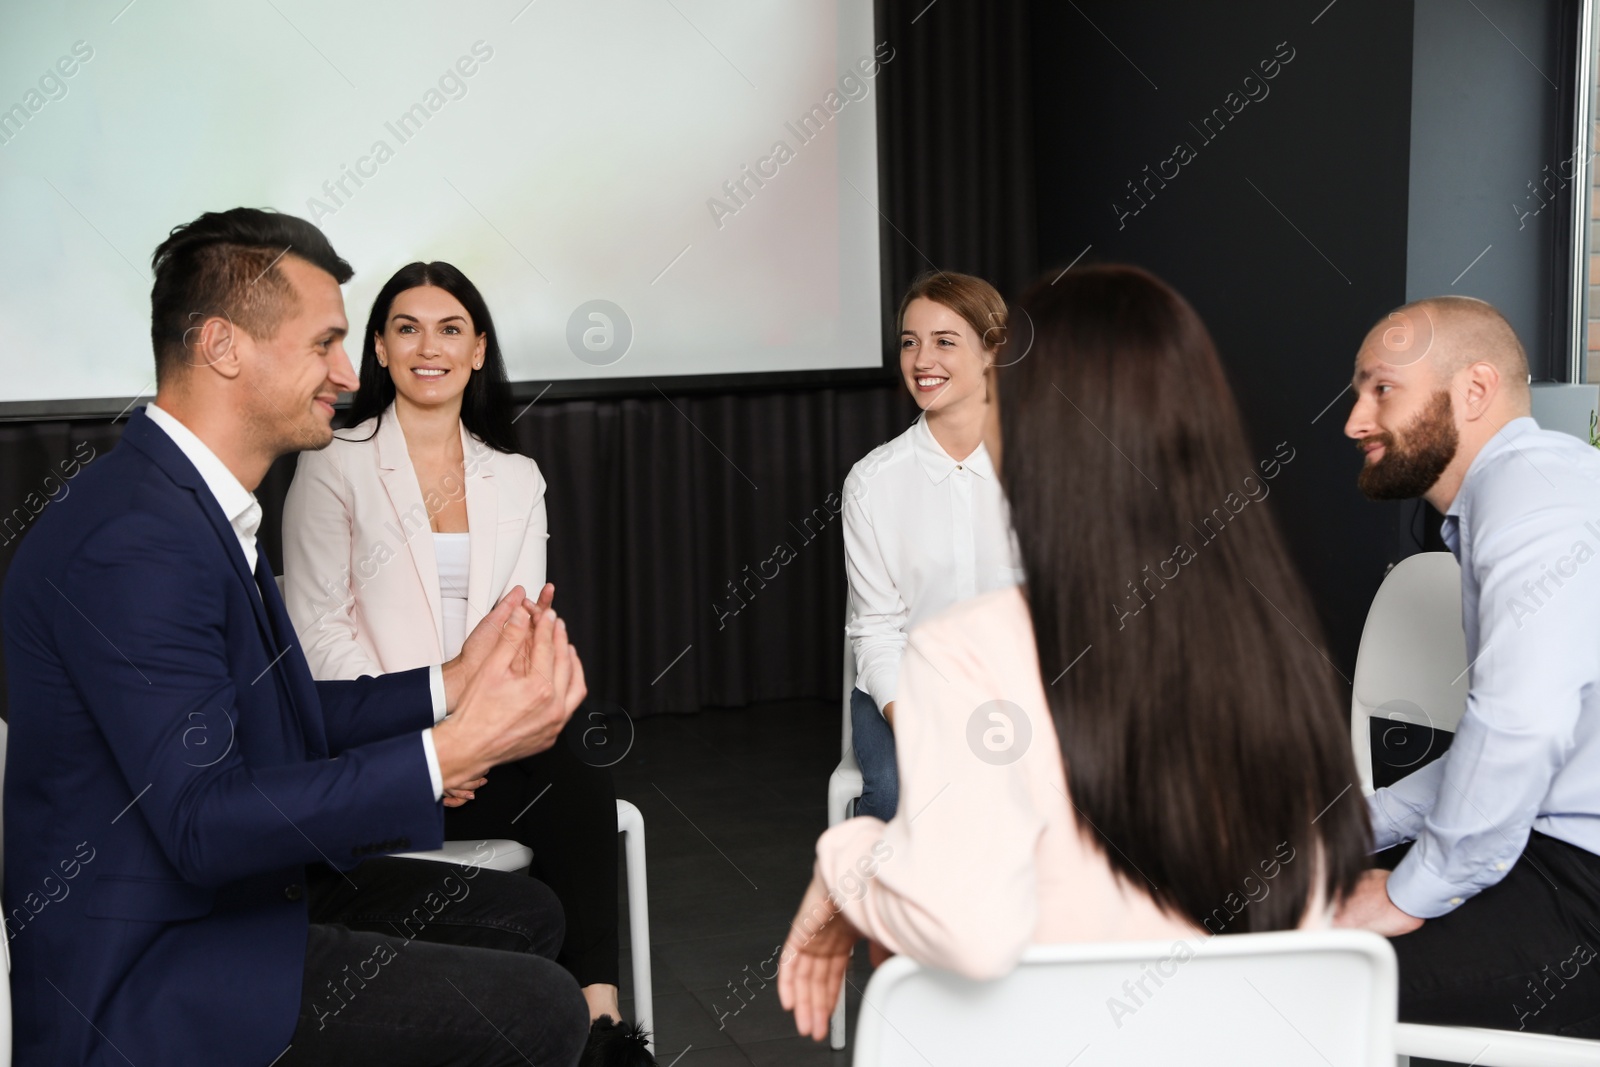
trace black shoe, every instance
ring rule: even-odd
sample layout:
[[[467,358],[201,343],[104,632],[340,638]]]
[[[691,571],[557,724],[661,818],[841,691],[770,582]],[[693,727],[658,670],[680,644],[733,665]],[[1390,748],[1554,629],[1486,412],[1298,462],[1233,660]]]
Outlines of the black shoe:
[[[586,1047],[580,1061],[580,1067],[657,1067],[657,1062],[648,1047],[650,1035],[633,1024],[616,1022],[608,1015],[603,1015],[592,1023]]]

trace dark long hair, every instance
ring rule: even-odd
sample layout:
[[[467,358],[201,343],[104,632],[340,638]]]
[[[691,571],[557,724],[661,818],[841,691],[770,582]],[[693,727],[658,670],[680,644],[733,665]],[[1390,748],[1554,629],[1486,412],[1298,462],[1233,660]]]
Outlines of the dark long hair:
[[[1356,780],[1341,697],[1309,599],[1264,499],[1293,456],[1292,441],[1263,456],[1253,455],[1212,340],[1195,311],[1166,284],[1141,269],[1107,264],[1037,282],[1019,304],[1033,324],[1030,351],[1005,353],[1001,374],[1002,475],[1026,575],[1026,595],[1073,803],[1119,877],[1151,892],[1160,906],[1217,932],[1251,932],[1297,926],[1318,880],[1328,902],[1348,894],[1365,864],[1369,831]]]
[[[454,265],[440,261],[425,263],[418,261],[403,266],[383,286],[374,301],[366,327],[357,393],[347,416],[347,424],[353,427],[374,416],[380,418],[394,400],[397,391],[388,370],[377,363],[376,338],[382,334],[396,297],[408,289],[433,285],[448,292],[464,306],[475,332],[485,335],[484,367],[472,372],[462,397],[461,421],[469,431],[501,453],[517,452],[512,426],[510,390],[498,338],[487,304],[474,284]]]

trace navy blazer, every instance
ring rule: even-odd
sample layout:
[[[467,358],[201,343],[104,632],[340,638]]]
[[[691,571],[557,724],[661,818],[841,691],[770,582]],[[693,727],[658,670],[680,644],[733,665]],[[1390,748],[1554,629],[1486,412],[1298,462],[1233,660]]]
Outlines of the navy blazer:
[[[263,556],[253,576],[233,530],[199,472],[141,408],[132,415],[118,447],[79,473],[70,492],[42,513],[11,563],[2,597],[10,728],[4,780],[4,920],[12,951],[16,1067],[125,1064],[263,1067],[286,1049],[297,1022],[307,938],[306,863],[324,862],[345,870],[371,854],[439,847],[444,831],[418,732],[434,722],[427,669],[353,681],[314,682]]]

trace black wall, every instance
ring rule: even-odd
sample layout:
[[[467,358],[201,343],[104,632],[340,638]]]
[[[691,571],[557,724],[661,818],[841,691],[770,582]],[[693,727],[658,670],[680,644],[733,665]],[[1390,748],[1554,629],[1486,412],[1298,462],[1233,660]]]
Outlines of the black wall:
[[[1349,676],[1367,607],[1396,548],[1397,505],[1368,503],[1354,488],[1359,456],[1342,434],[1355,351],[1373,320],[1405,300],[1412,5],[1384,0],[1312,0],[1255,0],[1201,4],[1077,0],[1073,5],[1038,5],[1033,50],[1042,260],[1058,269],[1091,247],[1082,261],[1128,261],[1156,271],[1188,297],[1211,328],[1261,457],[1288,441],[1296,457],[1273,484],[1271,499],[1319,608],[1336,664]],[[1181,141],[1195,154],[1161,187],[1161,164]],[[1229,118],[1203,125],[1216,108]],[[1146,206],[1129,194],[1133,180]]]

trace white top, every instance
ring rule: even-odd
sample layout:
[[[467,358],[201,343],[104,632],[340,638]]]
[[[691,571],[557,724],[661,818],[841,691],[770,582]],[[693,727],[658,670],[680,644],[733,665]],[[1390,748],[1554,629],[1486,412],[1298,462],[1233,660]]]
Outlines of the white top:
[[[230,523],[252,572],[256,569],[258,555],[256,541],[263,512],[255,496],[244,487],[212,450],[181,422],[152,402],[146,405],[146,413],[153,423],[165,432],[195,467]],[[431,729],[423,730],[421,738],[435,798],[443,798],[443,783]],[[435,723],[445,715],[445,699],[441,667],[435,666],[430,671],[429,679]]]
[[[470,566],[470,534],[466,532],[453,533],[433,533],[433,540],[436,565],[438,571],[444,631],[444,657],[451,660],[459,653],[467,633],[469,599],[468,586]]]
[[[284,597],[315,679],[351,679],[446,662],[443,609],[431,519],[450,501],[464,501],[469,538],[468,633],[508,590],[519,585],[535,598],[544,584],[547,534],[545,484],[535,462],[526,456],[499,452],[461,426],[462,469],[423,494],[402,430],[392,404],[384,413],[339,433],[325,450],[301,453],[283,508]]]
[[[1425,920],[1443,915],[1504,878],[1534,830],[1600,855],[1600,561],[1600,452],[1575,437],[1541,429],[1531,417],[1513,419],[1476,455],[1442,524],[1442,537],[1461,565],[1462,617],[1469,668],[1467,706],[1450,747],[1442,757],[1368,798],[1378,849],[1414,838],[1416,843],[1388,879],[1388,896],[1402,911]]]
[[[931,434],[923,414],[903,434],[872,451],[852,468],[844,486],[843,529],[849,592],[847,630],[856,656],[857,684],[881,709],[895,698],[900,663],[910,628],[963,600],[1016,585],[1022,580],[1019,559],[997,473],[983,445],[960,461],[949,456]]]

